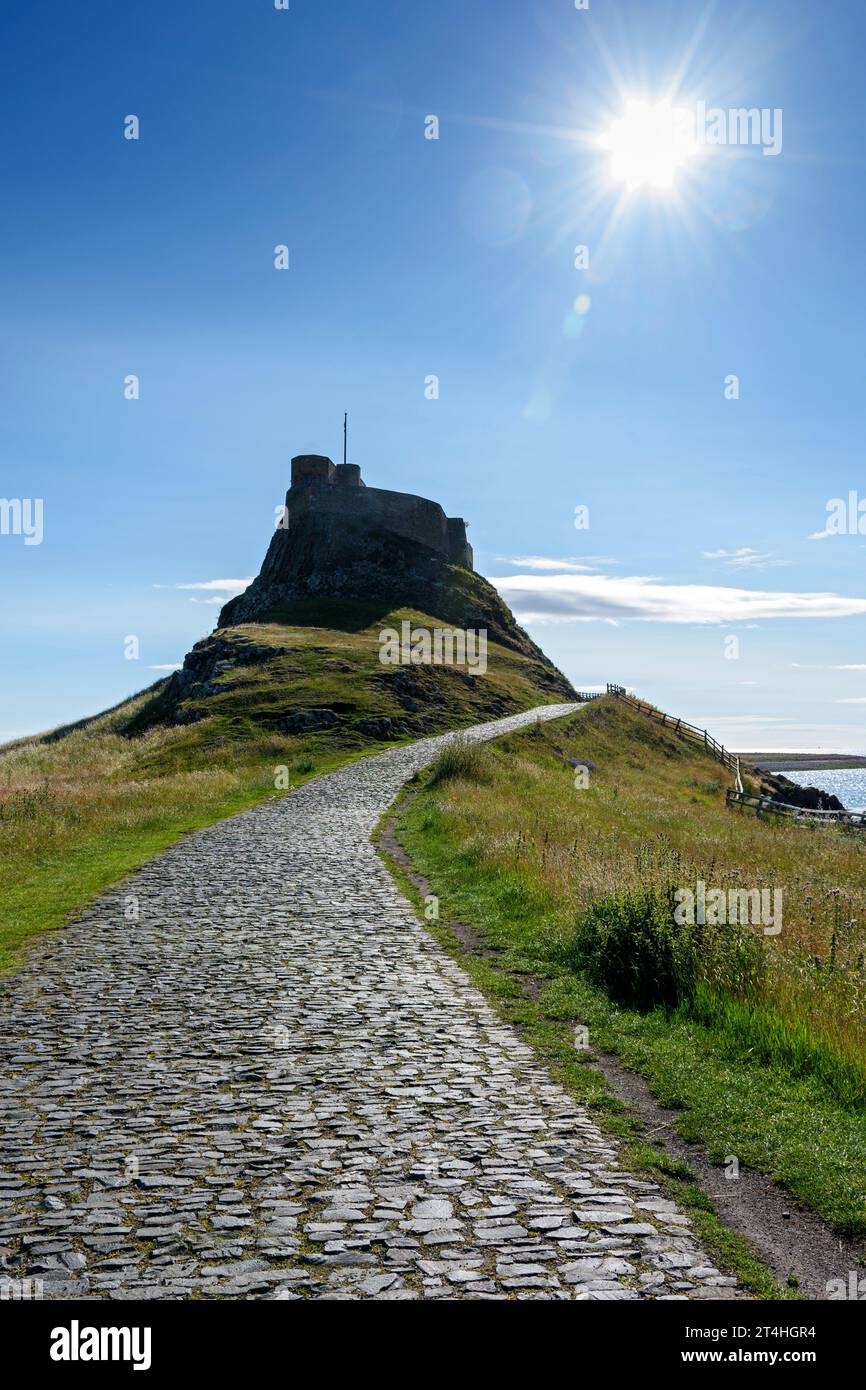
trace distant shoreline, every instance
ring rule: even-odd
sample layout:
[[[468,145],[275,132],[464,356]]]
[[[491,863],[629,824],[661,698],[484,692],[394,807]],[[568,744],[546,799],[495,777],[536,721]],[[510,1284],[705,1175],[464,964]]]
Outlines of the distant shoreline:
[[[780,753],[740,752],[735,755],[743,761],[763,770],[777,772],[786,770],[797,771],[839,770],[866,767],[866,756],[861,755],[808,753]]]

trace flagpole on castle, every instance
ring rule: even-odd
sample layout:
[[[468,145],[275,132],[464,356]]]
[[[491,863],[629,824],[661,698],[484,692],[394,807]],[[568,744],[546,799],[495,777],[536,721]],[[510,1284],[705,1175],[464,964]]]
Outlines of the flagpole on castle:
[[[347,411],[344,414],[344,439],[343,460],[344,466],[347,461]]]

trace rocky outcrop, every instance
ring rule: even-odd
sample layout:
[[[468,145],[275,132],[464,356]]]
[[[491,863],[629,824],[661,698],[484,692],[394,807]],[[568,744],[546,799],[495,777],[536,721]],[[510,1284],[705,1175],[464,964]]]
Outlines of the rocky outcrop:
[[[778,775],[769,780],[772,787],[771,800],[781,803],[813,810],[845,810],[843,803],[835,795],[811,786],[804,787]]]
[[[290,605],[317,599],[337,599],[378,604],[383,614],[401,608],[415,609],[435,617],[440,623],[468,630],[486,630],[489,639],[543,664],[550,672],[551,691],[572,699],[575,691],[518,623],[494,587],[473,571],[450,562],[436,550],[388,530],[368,526],[363,518],[343,519],[337,527],[328,515],[305,514],[304,524],[275,530],[260,573],[247,590],[224,606],[219,616],[219,629],[250,623],[291,622],[285,611]]]
[[[310,732],[332,727],[338,722],[338,716],[335,711],[328,708],[297,708],[279,723],[279,728],[284,732],[293,734],[303,732]]]
[[[382,666],[372,642],[362,670],[342,660],[339,646],[310,647],[298,631],[313,628],[331,632],[368,632],[392,625],[395,613],[415,611],[437,628],[487,633],[487,640],[526,659],[525,672],[512,660],[504,665],[535,699],[574,700],[573,687],[518,624],[497,591],[474,570],[462,519],[448,518],[438,504],[422,498],[365,488],[350,466],[344,472],[321,457],[293,459],[293,485],[287,495],[283,524],[274,531],[260,573],[246,591],[223,606],[216,631],[192,647],[183,664],[130,720],[125,732],[136,734],[156,724],[190,724],[220,714],[234,738],[253,726],[291,736],[334,732],[349,738],[386,741],[417,736],[449,725],[458,709],[466,716],[499,717],[513,712],[525,698],[456,665]],[[307,678],[327,671],[330,679],[318,688]],[[263,627],[274,631],[275,643],[260,641]],[[256,677],[248,668],[266,666]]]
[[[255,665],[272,660],[277,656],[290,654],[288,649],[246,641],[230,640],[212,635],[197,642],[186,656],[181,670],[170,676],[167,689],[175,699],[185,699],[194,695],[213,694],[219,688],[215,684],[216,677],[240,666]],[[226,688],[223,682],[221,688]]]
[[[204,711],[184,703],[224,693],[232,688],[232,681],[223,679],[228,673],[250,666],[260,665],[291,653],[288,649],[277,645],[259,644],[236,635],[228,636],[216,633],[198,641],[186,656],[181,669],[171,675],[144,710],[129,722],[125,729],[128,734],[134,734],[156,722],[190,723],[204,716]]]

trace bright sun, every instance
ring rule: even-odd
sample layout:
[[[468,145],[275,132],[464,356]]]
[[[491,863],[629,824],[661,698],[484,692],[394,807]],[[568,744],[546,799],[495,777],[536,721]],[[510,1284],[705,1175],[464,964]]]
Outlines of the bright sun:
[[[610,175],[615,181],[623,183],[630,190],[645,186],[663,189],[673,187],[676,172],[698,152],[694,132],[690,127],[688,111],[665,100],[655,104],[635,99],[627,102],[624,112],[599,139],[599,145],[611,154]]]

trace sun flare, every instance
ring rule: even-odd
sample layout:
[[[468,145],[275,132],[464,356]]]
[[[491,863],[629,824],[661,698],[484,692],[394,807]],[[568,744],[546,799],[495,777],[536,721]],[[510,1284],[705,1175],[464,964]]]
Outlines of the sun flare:
[[[629,191],[646,186],[668,190],[674,186],[676,174],[697,152],[693,123],[686,108],[674,106],[669,100],[653,103],[633,98],[627,102],[623,113],[598,140],[599,146],[610,153],[610,176],[615,182],[624,183]]]

